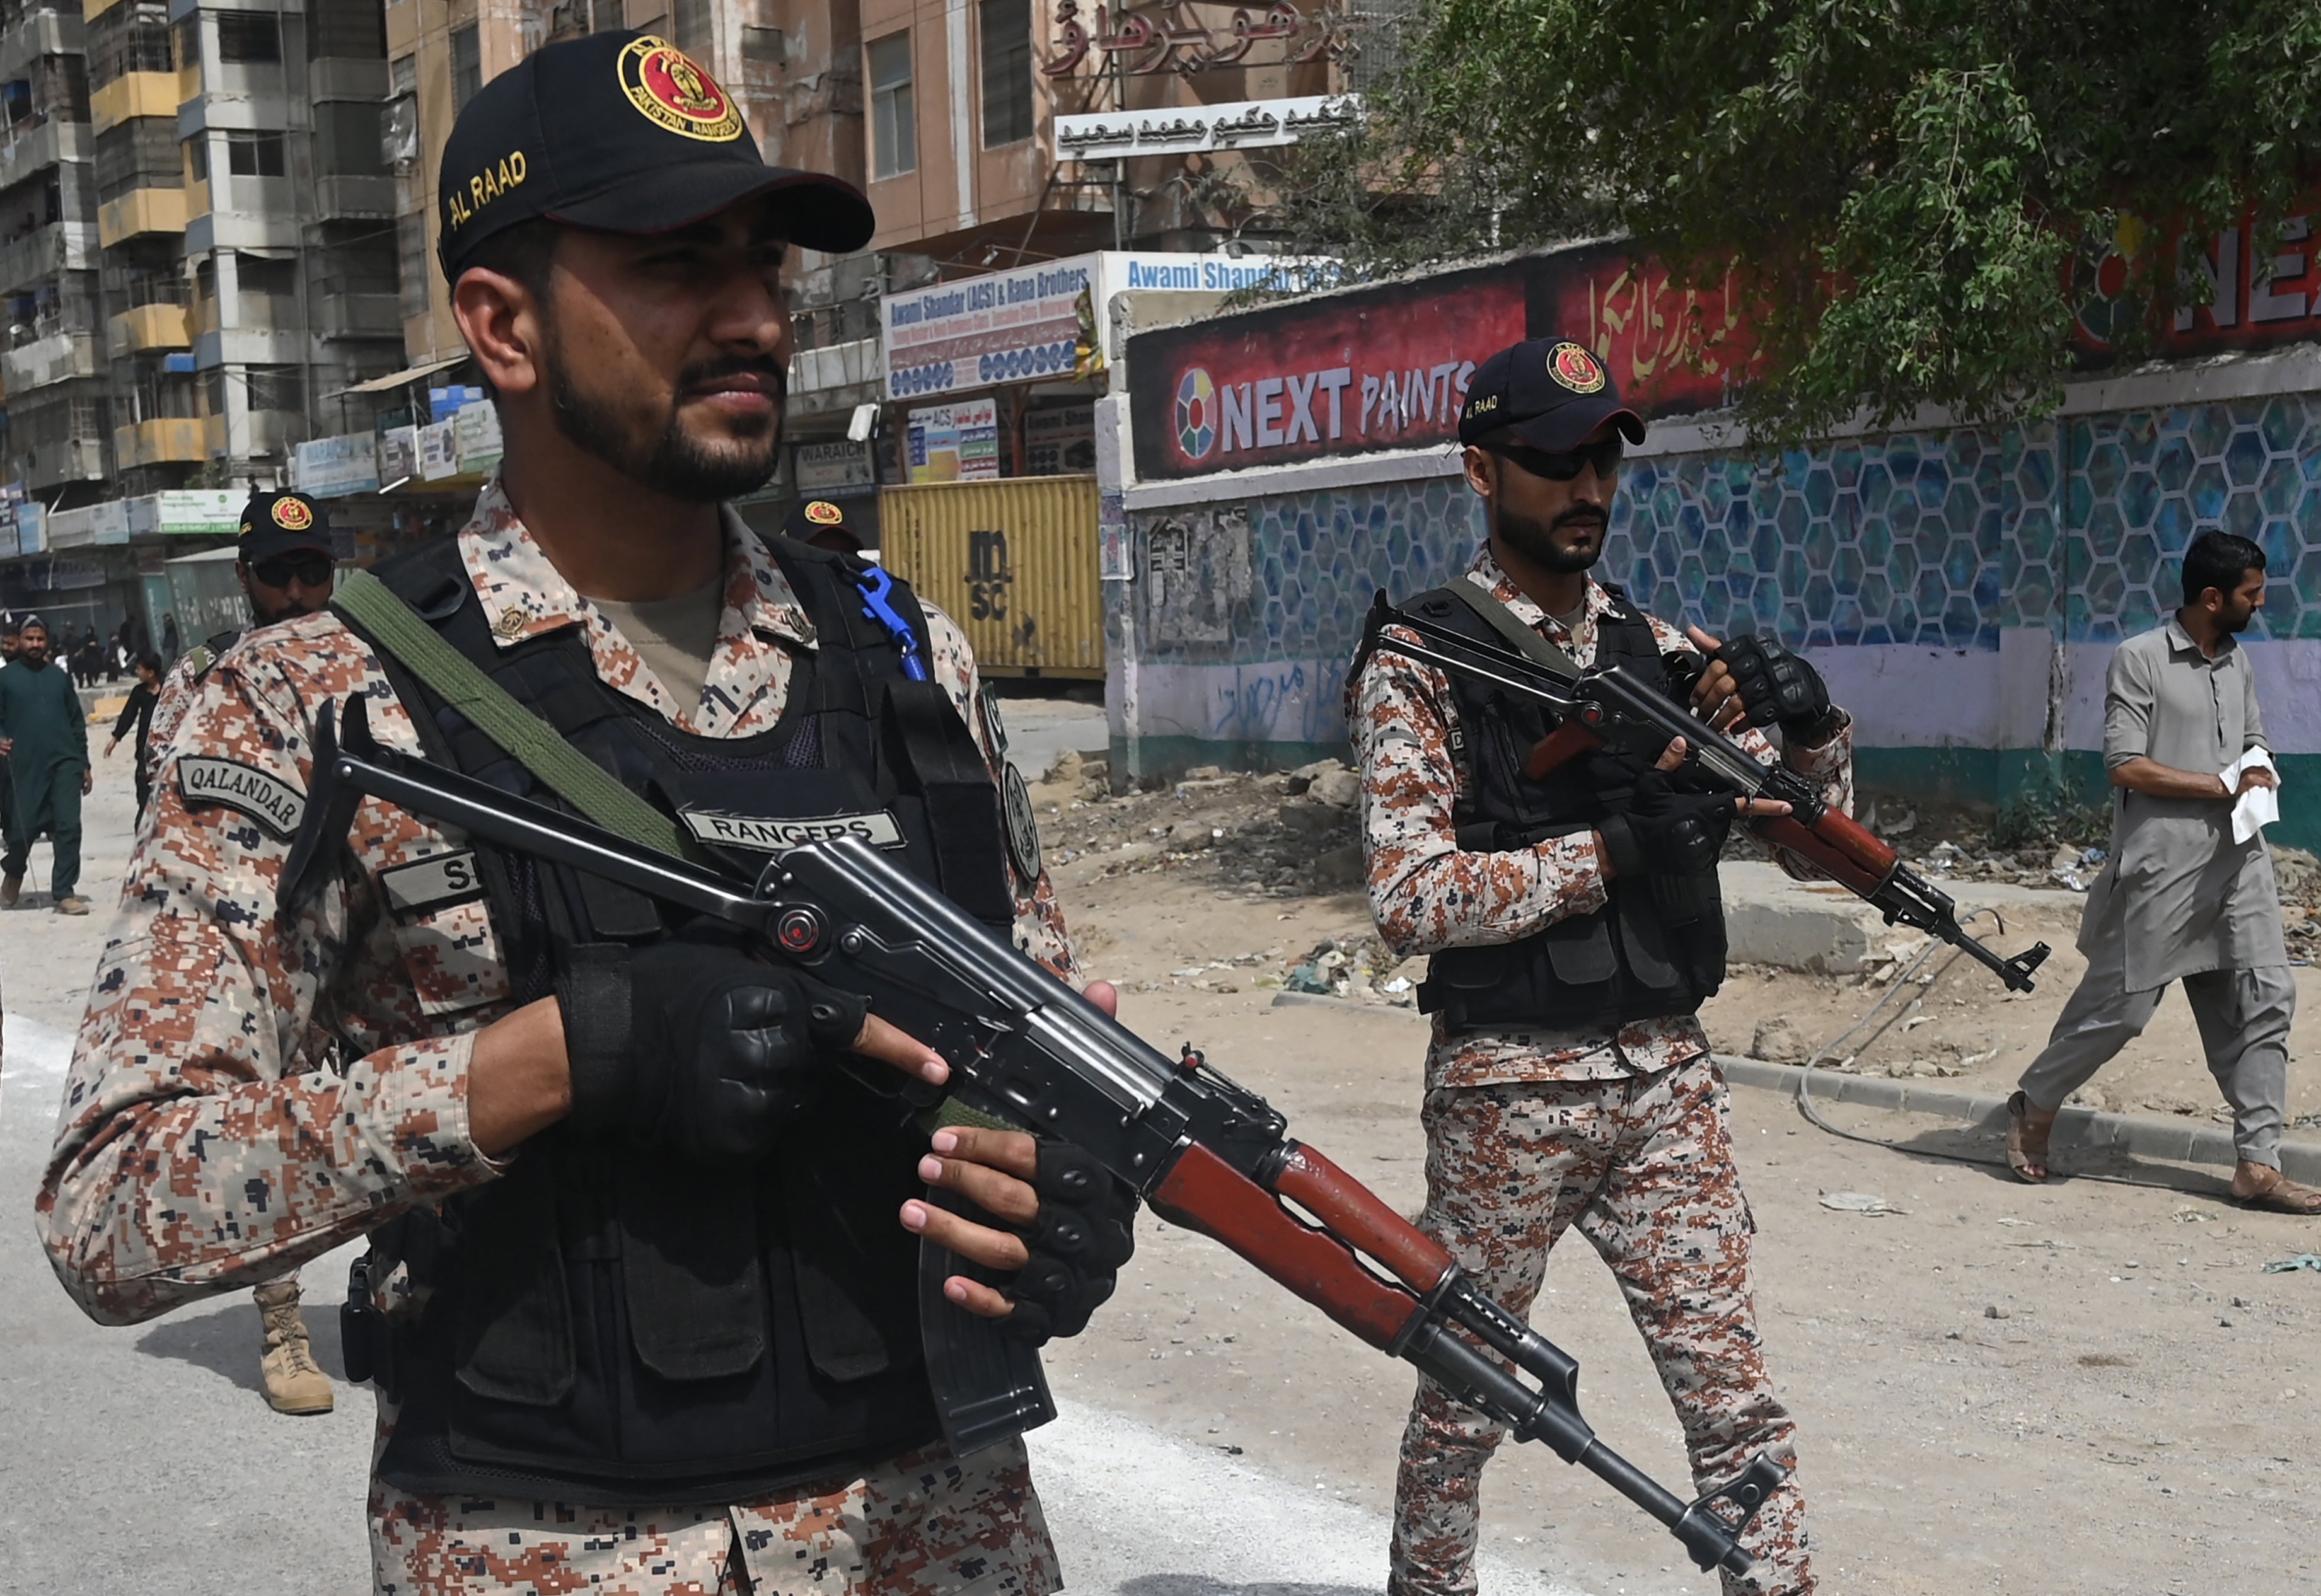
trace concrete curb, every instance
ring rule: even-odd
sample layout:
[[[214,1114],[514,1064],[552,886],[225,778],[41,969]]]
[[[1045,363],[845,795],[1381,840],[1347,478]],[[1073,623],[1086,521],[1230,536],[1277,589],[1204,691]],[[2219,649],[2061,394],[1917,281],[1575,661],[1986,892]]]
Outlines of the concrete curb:
[[[2059,1115],[2052,1145],[2060,1147],[2107,1147],[2140,1157],[2232,1167],[2237,1160],[2230,1131],[2218,1126],[2188,1124],[2181,1120],[2067,1108]],[[1927,1113],[1961,1120],[1981,1128],[2003,1129],[2007,1122],[2006,1098],[1906,1080],[1861,1076],[1819,1070],[1814,1073],[1813,1096],[1817,1103],[1843,1102],[1900,1112]],[[1730,1082],[1796,1097],[1804,1069],[1743,1056],[1720,1056],[1719,1062]],[[2311,1183],[2321,1182],[2321,1143],[2284,1139],[2280,1145],[2282,1172],[2290,1179]]]
[[[2052,1142],[2055,1147],[2109,1148],[2141,1158],[2232,1167],[2238,1161],[2229,1129],[2169,1118],[2068,1108],[2059,1115]],[[1817,1103],[1848,1103],[1895,1112],[1925,1113],[1960,1120],[1980,1128],[2004,1130],[2007,1121],[2007,1098],[1912,1080],[1864,1076],[1817,1069],[1812,1094]],[[1805,1069],[1742,1055],[1719,1055],[1718,1062],[1730,1083],[1795,1097]],[[1314,1006],[1364,1015],[1397,1017],[1424,1023],[1428,1017],[1415,1009],[1368,1004],[1332,996],[1283,990],[1273,995],[1271,1008]],[[2284,1138],[2280,1147],[2281,1172],[2291,1180],[2321,1185],[2321,1142]]]

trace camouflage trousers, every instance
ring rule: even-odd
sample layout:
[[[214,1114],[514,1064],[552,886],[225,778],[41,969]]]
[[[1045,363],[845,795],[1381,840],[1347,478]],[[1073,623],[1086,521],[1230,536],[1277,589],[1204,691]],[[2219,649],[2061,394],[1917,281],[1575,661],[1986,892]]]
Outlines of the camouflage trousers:
[[[940,1445],[836,1479],[742,1506],[629,1509],[405,1495],[375,1480],[369,1502],[375,1588],[379,1596],[552,1596],[586,1591],[590,1596],[1050,1596],[1062,1582],[1023,1445],[1019,1441],[996,1446],[962,1462]]]
[[[1611,1268],[1681,1423],[1695,1478],[1703,1486],[1735,1474],[1761,1447],[1788,1456],[1796,1426],[1775,1394],[1761,1357],[1748,1275],[1752,1223],[1733,1159],[1723,1076],[1705,1056],[1646,1077],[1442,1088],[1424,1099],[1429,1200],[1417,1226],[1441,1241],[1479,1284],[1512,1311],[1526,1315],[1542,1284],[1550,1249],[1574,1223]],[[1505,1432],[1423,1378],[1400,1452],[1389,1588],[1394,1596],[1474,1596],[1480,1473]],[[1793,1478],[1760,1511],[1744,1543],[1759,1564],[1747,1578],[1724,1575],[1726,1596],[1755,1591],[1802,1596],[1813,1591],[1801,1494]],[[1639,1515],[1634,1531],[1642,1538],[1662,1533]]]

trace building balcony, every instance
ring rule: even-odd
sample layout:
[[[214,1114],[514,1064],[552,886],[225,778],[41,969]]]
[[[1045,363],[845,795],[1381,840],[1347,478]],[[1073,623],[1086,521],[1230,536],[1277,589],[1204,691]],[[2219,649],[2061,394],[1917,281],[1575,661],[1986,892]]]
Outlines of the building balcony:
[[[387,100],[390,89],[388,65],[385,59],[321,57],[310,59],[307,68],[308,98],[316,102],[335,100],[378,103]]]
[[[85,29],[78,5],[70,5],[62,12],[44,6],[23,16],[0,34],[0,79],[12,79],[24,76],[27,66],[43,56],[82,54],[85,48]]]
[[[395,214],[395,179],[387,175],[323,175],[315,183],[315,213],[318,219],[391,219]]]
[[[24,130],[0,147],[0,188],[7,188],[65,160],[88,160],[92,139],[87,123],[53,119]]]
[[[63,271],[88,269],[96,266],[96,241],[95,226],[85,223],[59,223],[44,225],[0,248],[0,294],[33,288]]]
[[[98,438],[72,438],[59,442],[41,444],[18,451],[24,467],[21,479],[32,489],[41,490],[77,481],[101,480],[106,477],[104,441]]]
[[[78,377],[93,377],[101,369],[96,338],[88,333],[60,332],[32,342],[0,355],[0,374],[4,374],[7,391],[20,396],[37,388]]]
[[[138,235],[152,233],[180,234],[186,231],[188,214],[187,192],[183,187],[145,187],[132,189],[99,207],[98,235],[101,246],[109,248]]]
[[[109,349],[114,357],[155,351],[183,351],[192,348],[190,320],[187,306],[152,303],[111,316],[109,324]]]
[[[333,294],[324,296],[319,306],[319,331],[324,338],[400,338],[403,329],[398,296],[392,294]]]
[[[179,77],[175,71],[166,72],[130,72],[93,91],[90,96],[90,123],[93,132],[100,134],[119,124],[138,117],[165,117],[176,121],[179,106]]]
[[[114,429],[113,444],[118,469],[124,470],[142,466],[205,461],[210,457],[205,422],[198,418],[159,418]]]

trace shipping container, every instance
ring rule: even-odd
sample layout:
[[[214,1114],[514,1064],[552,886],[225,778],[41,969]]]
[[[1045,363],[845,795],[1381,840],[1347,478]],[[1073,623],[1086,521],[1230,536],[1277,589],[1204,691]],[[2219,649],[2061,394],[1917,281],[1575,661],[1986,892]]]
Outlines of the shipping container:
[[[947,612],[964,628],[984,675],[1100,679],[1104,676],[1103,613],[1098,573],[1097,482],[1092,475],[887,487],[880,490],[881,561],[925,599]]]

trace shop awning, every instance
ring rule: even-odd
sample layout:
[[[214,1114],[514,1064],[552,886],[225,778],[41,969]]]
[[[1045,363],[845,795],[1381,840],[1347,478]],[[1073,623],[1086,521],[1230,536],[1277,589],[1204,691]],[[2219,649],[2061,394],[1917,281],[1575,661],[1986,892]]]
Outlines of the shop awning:
[[[419,380],[463,362],[471,357],[464,351],[367,380],[333,392],[324,397],[335,397],[350,395],[387,392]]]

